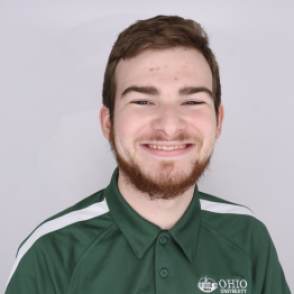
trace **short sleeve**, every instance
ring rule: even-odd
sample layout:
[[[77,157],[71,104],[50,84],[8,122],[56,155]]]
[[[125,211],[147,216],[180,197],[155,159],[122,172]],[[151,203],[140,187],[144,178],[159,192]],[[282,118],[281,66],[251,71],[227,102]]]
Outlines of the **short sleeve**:
[[[6,289],[5,294],[51,294],[56,293],[47,260],[47,257],[44,250],[39,250],[38,246],[33,246],[18,263],[14,265],[12,275],[9,281]]]
[[[283,270],[280,264],[276,250],[272,240],[265,226],[261,222],[257,229],[254,245],[255,251],[252,262],[253,288],[252,293],[257,294],[290,294],[290,290],[287,284]]]

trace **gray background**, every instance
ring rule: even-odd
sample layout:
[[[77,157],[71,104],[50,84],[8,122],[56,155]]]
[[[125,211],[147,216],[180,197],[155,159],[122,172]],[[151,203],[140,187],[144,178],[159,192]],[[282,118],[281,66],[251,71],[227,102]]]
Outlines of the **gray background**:
[[[258,218],[266,224],[276,246],[290,288],[294,290],[293,183],[294,77],[294,1],[234,1],[193,0],[105,1],[75,0],[68,1],[54,0],[32,1],[8,0],[1,3],[0,11],[1,105],[0,109],[1,145],[1,183],[0,187],[1,203],[0,212],[1,248],[0,289],[4,289],[19,243],[44,219],[64,209],[107,185],[115,165],[107,143],[101,133],[97,114],[101,106],[101,86],[106,61],[112,45],[120,31],[136,20],[151,17],[160,14],[175,14],[194,19],[203,24],[211,39],[211,44],[220,65],[225,117],[222,135],[217,144],[210,169],[200,183],[200,190],[250,207]]]

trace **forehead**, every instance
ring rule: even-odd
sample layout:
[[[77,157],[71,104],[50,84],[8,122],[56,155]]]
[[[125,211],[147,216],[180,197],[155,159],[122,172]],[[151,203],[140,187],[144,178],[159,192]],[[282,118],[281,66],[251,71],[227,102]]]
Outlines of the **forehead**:
[[[208,63],[200,51],[195,49],[178,47],[177,48],[158,50],[148,50],[144,51],[135,57],[128,59],[121,59],[117,66],[115,74],[117,89],[117,94],[126,87],[132,85],[146,85],[161,86],[168,85],[168,86],[180,84],[182,85],[205,86],[212,90],[212,75],[210,67]]]

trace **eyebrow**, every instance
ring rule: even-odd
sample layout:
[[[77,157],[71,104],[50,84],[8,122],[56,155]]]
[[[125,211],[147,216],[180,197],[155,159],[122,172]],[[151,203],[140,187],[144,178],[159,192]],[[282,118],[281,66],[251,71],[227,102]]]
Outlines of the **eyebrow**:
[[[212,98],[213,96],[213,95],[212,91],[205,87],[184,87],[180,89],[179,92],[180,95],[189,95],[201,92],[205,92],[209,94]]]
[[[126,88],[121,95],[121,97],[123,97],[129,93],[132,92],[136,92],[155,96],[160,94],[160,91],[156,88],[152,86],[131,86],[127,88]],[[179,94],[182,95],[189,95],[201,92],[205,92],[209,94],[212,98],[213,96],[213,95],[212,91],[205,87],[184,87],[179,90]]]
[[[121,96],[122,97],[131,92],[137,92],[150,95],[158,95],[160,94],[159,90],[152,86],[141,86],[143,87],[135,86],[131,86],[124,90],[124,91]]]

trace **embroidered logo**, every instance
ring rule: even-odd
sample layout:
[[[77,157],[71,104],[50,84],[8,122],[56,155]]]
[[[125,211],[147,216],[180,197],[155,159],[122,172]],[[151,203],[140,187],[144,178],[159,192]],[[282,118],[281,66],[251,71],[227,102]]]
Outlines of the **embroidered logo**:
[[[206,293],[208,293],[212,292],[216,289],[218,288],[218,284],[212,279],[205,276],[206,277],[201,278],[198,283],[198,288],[202,291]]]
[[[210,293],[219,288],[220,293],[235,293],[246,294],[247,292],[247,288],[248,282],[244,279],[220,279],[218,283],[211,278],[210,278],[206,276],[202,278],[201,278],[198,283],[198,287],[201,291],[206,293]]]
[[[244,279],[240,280],[236,279],[226,279],[228,280],[221,279],[219,282],[220,292],[223,293],[247,293],[247,281]]]

